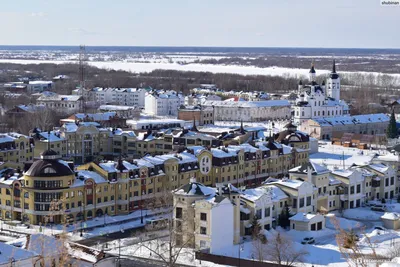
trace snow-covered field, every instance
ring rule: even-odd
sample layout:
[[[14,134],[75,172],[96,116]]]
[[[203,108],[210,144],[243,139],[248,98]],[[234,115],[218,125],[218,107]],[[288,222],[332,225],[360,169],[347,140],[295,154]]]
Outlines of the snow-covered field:
[[[195,60],[189,60],[183,64],[176,58],[172,58],[169,60],[155,60],[150,58],[149,60],[144,59],[132,61],[128,60],[108,61],[96,61],[94,58],[93,61],[88,61],[88,64],[99,68],[117,70],[121,70],[135,73],[150,72],[157,69],[170,70],[204,72],[219,73],[229,73],[247,75],[266,75],[277,76],[294,77],[300,79],[307,77],[310,69],[287,68],[279,67],[268,67],[264,68],[252,66],[232,65],[222,65],[190,63]],[[39,64],[44,63],[63,64],[70,63],[77,64],[77,60],[58,60],[14,59],[0,59],[0,63],[29,64]],[[377,77],[384,73],[376,72],[340,72],[343,74],[356,74],[367,75],[372,74]],[[328,74],[331,71],[329,70],[318,69],[318,75]],[[400,74],[386,74],[397,79],[397,80],[400,85]]]

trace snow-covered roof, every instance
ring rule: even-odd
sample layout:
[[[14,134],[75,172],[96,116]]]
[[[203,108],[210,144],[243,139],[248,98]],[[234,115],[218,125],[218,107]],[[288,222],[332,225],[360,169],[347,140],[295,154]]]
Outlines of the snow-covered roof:
[[[208,187],[200,183],[195,182],[191,182],[181,187],[174,192],[175,194],[191,196],[214,196],[216,193],[216,189],[214,188]]]
[[[400,220],[400,214],[396,212],[384,212],[386,213],[382,216],[381,217],[382,219],[393,220]]]
[[[86,180],[89,179],[93,179],[96,184],[107,183],[108,183],[108,181],[96,172],[85,170],[80,170],[78,173],[77,177],[74,182],[74,184],[70,187],[78,187],[83,186]]]
[[[39,98],[38,97],[37,101],[61,101],[72,102],[76,102],[80,100],[81,96],[79,95],[62,95],[51,92],[43,92]]]
[[[129,106],[113,105],[102,105],[97,109],[99,110],[116,111],[126,111],[135,109],[138,107],[133,106]]]
[[[0,143],[4,143],[13,142],[17,139],[23,137],[21,138],[25,138],[29,139],[29,137],[25,135],[17,133],[11,132],[7,133],[0,133]]]
[[[382,164],[369,164],[368,167],[380,173],[384,174],[388,171],[389,167],[387,165],[380,163]]]
[[[260,198],[264,195],[269,194],[269,191],[265,188],[259,187],[261,188],[248,189],[244,190],[241,195],[242,198],[249,200],[253,202],[257,201]]]
[[[96,113],[90,114],[92,113],[83,114],[85,113],[79,113],[75,114],[75,117],[80,120],[89,119],[90,119],[94,121],[108,121],[112,118],[116,116],[116,112],[111,111],[111,112]]]
[[[309,169],[311,170],[311,174],[314,175],[319,175],[323,174],[330,173],[330,170],[323,166],[315,163],[315,162],[310,161],[300,166],[298,166],[289,170],[289,172],[294,173],[300,173],[307,174]]]
[[[211,148],[211,152],[213,155],[213,157],[221,158],[228,157],[232,157],[237,156],[238,153],[240,149],[234,149],[230,147],[219,147],[217,148]]]
[[[318,216],[322,216],[322,215],[306,213],[300,213],[300,212],[295,215],[289,218],[289,219],[294,221],[309,222],[313,219],[317,217]]]
[[[298,190],[297,189],[305,182],[298,180],[285,179],[283,180],[277,180],[273,182],[273,183],[282,185],[290,188]]]
[[[342,116],[328,117],[312,119],[316,122],[322,126],[348,125],[351,124],[363,124],[370,123],[383,122],[387,122],[389,121],[389,117],[385,114],[381,113],[377,114],[368,114],[352,116]]]
[[[276,107],[280,106],[285,107],[290,107],[290,104],[288,100],[277,100],[257,101],[213,101],[209,100],[211,101],[205,101],[203,105],[206,106],[227,107],[241,107],[250,108],[271,107]]]

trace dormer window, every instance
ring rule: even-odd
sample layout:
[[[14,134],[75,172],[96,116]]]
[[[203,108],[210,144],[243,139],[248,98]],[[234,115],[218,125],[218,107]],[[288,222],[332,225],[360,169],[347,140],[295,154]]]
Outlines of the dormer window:
[[[42,172],[44,174],[52,174],[57,172],[53,169],[54,168],[49,167],[47,167],[43,169]]]

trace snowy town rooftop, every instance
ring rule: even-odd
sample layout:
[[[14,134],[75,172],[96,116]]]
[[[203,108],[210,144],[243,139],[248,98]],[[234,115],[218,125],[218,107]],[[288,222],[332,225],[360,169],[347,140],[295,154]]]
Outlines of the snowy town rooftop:
[[[271,107],[275,107],[279,106],[286,107],[290,107],[290,104],[288,100],[270,100],[266,101],[206,101],[203,105],[207,106],[226,107],[235,107],[250,108]]]
[[[377,114],[368,114],[352,116],[345,116],[327,117],[315,119],[312,119],[321,125],[327,126],[356,124],[376,123],[377,122],[387,122],[389,121],[389,117],[385,114],[381,113]]]

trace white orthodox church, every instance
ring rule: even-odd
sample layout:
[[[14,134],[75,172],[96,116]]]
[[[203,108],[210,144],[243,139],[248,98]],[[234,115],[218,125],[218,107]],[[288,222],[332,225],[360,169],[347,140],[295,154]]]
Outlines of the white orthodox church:
[[[308,85],[303,85],[301,80],[299,83],[298,90],[298,96],[294,104],[293,109],[294,113],[293,118],[293,122],[298,125],[310,119],[327,117],[344,116],[349,115],[349,108],[347,104],[344,100],[340,100],[340,78],[336,71],[335,61],[333,61],[333,68],[326,82],[324,81],[320,86],[316,81],[316,72],[313,63],[309,73],[309,79],[312,83]]]

